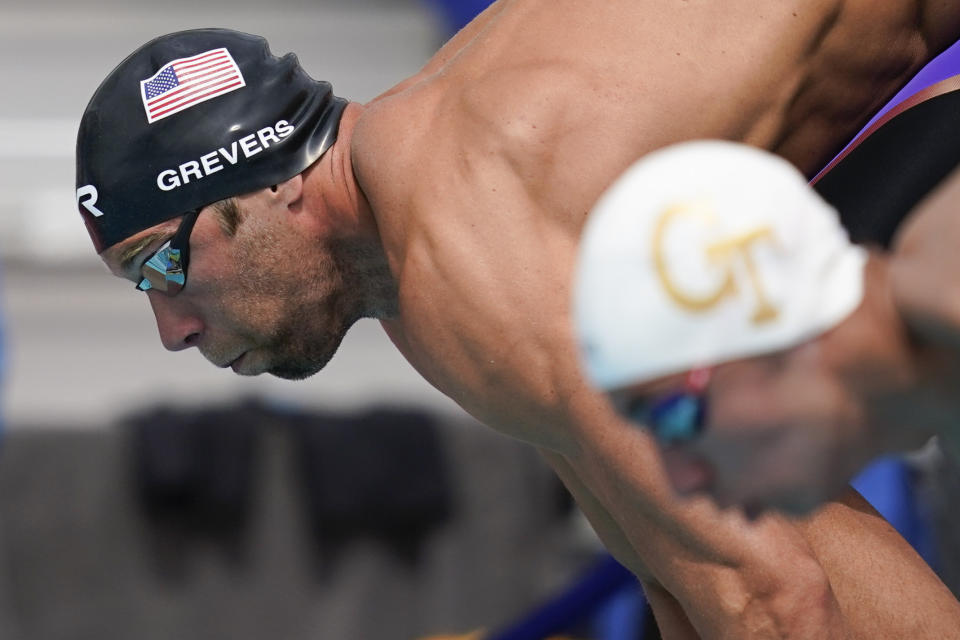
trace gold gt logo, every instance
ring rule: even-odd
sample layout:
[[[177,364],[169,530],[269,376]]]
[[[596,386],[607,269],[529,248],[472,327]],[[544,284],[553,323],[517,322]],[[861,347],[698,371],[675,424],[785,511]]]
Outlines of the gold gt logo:
[[[704,202],[690,202],[668,207],[658,218],[654,226],[652,252],[657,276],[663,288],[671,299],[680,307],[693,313],[705,313],[726,299],[740,295],[736,263],[739,259],[746,272],[749,288],[754,292],[755,306],[750,319],[756,326],[775,320],[780,312],[770,301],[759,277],[752,250],[758,243],[776,243],[772,229],[765,225],[725,238],[709,242],[702,246],[690,248],[703,252],[707,263],[719,270],[721,275],[719,285],[711,291],[693,293],[679,285],[670,271],[666,254],[666,237],[670,228],[681,218],[698,218],[700,223],[712,224],[718,220],[714,209]]]

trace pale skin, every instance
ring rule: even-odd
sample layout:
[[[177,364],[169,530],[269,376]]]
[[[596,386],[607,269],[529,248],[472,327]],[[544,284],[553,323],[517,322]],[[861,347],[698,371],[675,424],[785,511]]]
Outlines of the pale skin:
[[[536,445],[567,485],[610,550],[641,579],[666,638],[843,638],[960,637],[960,606],[918,556],[854,494],[800,524],[770,516],[752,524],[705,501],[677,502],[648,436],[619,418],[606,397],[587,386],[579,368],[569,320],[570,281],[580,229],[595,199],[623,168],[647,151],[684,138],[721,137],[773,149],[811,173],[920,65],[960,31],[960,12],[944,3],[893,2],[737,3],[518,0],[496,3],[443,48],[421,72],[367,105],[352,104],[344,114],[338,141],[316,165],[288,182],[238,198],[245,218],[233,236],[226,235],[213,214],[201,213],[193,233],[188,284],[176,298],[148,291],[163,344],[172,350],[196,346],[212,361],[249,375],[269,371],[294,378],[321,368],[356,315],[378,316],[393,342],[425,378],[491,427]],[[135,236],[102,254],[113,273],[136,281],[138,259],[124,269],[118,257],[150,232],[173,233],[176,219]]]

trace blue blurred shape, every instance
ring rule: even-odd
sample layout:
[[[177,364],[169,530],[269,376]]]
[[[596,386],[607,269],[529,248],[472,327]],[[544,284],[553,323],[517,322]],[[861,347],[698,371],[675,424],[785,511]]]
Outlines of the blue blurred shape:
[[[937,569],[936,546],[932,532],[932,528],[917,497],[913,469],[900,457],[887,457],[876,460],[853,480],[852,484],[864,497],[913,547],[932,568]]]
[[[492,0],[428,0],[428,4],[438,13],[449,35],[453,35],[488,6],[492,4]]]

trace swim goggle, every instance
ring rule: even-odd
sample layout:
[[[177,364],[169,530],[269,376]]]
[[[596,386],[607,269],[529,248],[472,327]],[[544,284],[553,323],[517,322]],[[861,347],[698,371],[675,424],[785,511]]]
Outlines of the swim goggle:
[[[170,296],[175,295],[181,291],[185,285],[189,258],[189,245],[190,235],[201,209],[196,209],[185,214],[174,236],[150,256],[143,264],[141,268],[141,274],[142,278],[135,288],[141,291],[155,290]]]
[[[705,393],[710,377],[710,369],[695,369],[687,374],[683,390],[664,394],[651,399],[639,398],[631,402],[627,409],[627,417],[632,420],[649,428],[660,442],[666,445],[692,441],[703,432],[707,416],[707,401]]]

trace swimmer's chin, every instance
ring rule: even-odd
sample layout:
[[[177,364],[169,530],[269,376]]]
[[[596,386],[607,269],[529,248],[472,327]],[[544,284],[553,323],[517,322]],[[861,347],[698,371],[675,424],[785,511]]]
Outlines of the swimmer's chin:
[[[324,367],[313,367],[275,366],[265,372],[282,379],[294,381],[307,379],[320,371]]]
[[[261,349],[246,352],[227,365],[238,375],[249,377],[257,376],[266,373],[285,380],[303,380],[316,374],[326,367],[335,354],[336,349],[310,354],[299,354],[295,356],[284,356],[275,352]]]
[[[288,380],[304,380],[322,371],[333,358],[342,341],[342,335],[338,339],[327,343],[328,348],[317,349],[309,352],[299,352],[293,355],[282,356],[274,353],[274,361],[265,367],[265,371],[276,377]]]
[[[265,367],[265,372],[282,379],[289,380],[303,380],[312,376],[320,372],[328,363],[332,357],[332,353],[330,355],[317,360],[313,360],[305,358],[301,359],[292,359],[284,361],[271,363],[269,367]]]

